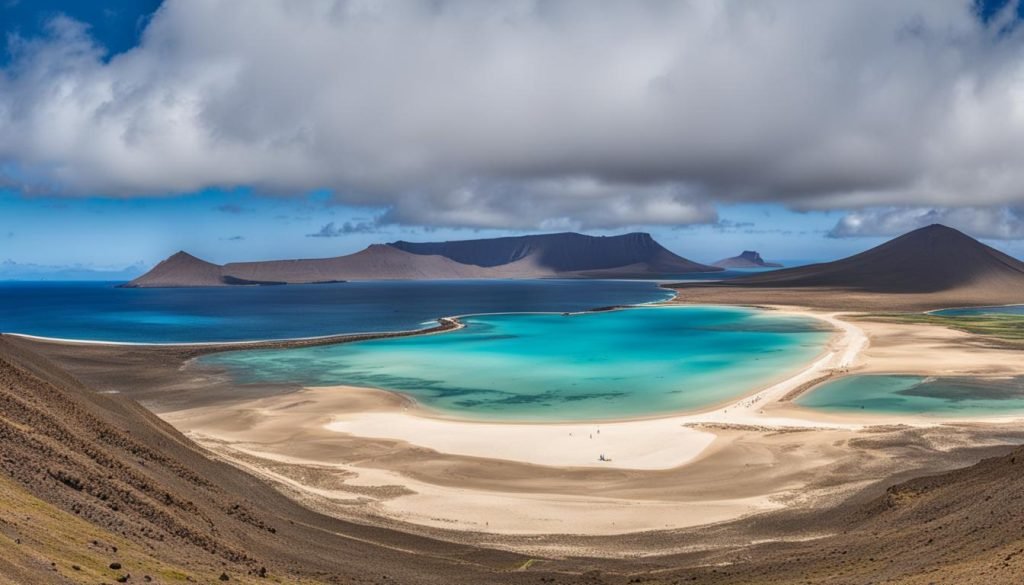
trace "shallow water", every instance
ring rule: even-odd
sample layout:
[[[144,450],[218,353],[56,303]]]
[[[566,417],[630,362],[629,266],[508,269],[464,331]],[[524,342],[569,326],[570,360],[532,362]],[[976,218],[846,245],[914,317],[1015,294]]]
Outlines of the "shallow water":
[[[1011,305],[1009,306],[979,307],[971,308],[958,308],[935,311],[935,314],[949,316],[963,316],[993,314],[1002,315],[1019,315],[1024,316],[1024,305]]]
[[[355,385],[400,391],[431,408],[460,416],[514,420],[592,420],[649,415],[709,406],[747,393],[806,366],[821,351],[830,334],[819,320],[742,308],[712,307],[663,307],[563,316],[559,314],[488,315],[465,318],[466,328],[449,333],[310,348],[229,352],[202,358],[202,363],[226,367],[239,382],[291,382],[307,385]]]
[[[866,411],[890,414],[914,414],[950,416],[975,416],[1004,414],[1019,414],[1024,412],[1024,378],[988,379],[959,377],[937,378],[909,375],[861,375],[846,377],[827,383],[795,400],[801,406],[823,410],[845,412],[854,411],[861,412]]]
[[[197,342],[295,338],[345,333],[414,329],[441,316],[487,312],[579,311],[604,306],[641,303],[668,299],[672,294],[651,281],[584,280],[490,280],[486,281],[387,281],[310,285],[168,289],[118,289],[114,283],[78,282],[0,282],[0,332],[13,332],[60,338],[128,342]]]

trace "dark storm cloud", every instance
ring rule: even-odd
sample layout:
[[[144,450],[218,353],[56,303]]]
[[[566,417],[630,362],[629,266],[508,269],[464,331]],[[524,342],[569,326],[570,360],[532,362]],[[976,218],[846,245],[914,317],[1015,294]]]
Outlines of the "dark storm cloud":
[[[1024,27],[1006,27],[998,14],[983,23],[970,0],[938,3],[932,0],[659,2],[410,1],[404,2],[169,0],[148,24],[139,47],[105,62],[83,26],[65,19],[53,22],[49,39],[22,42],[13,63],[0,74],[0,158],[15,166],[20,187],[74,194],[156,195],[238,184],[281,194],[329,188],[342,203],[388,209],[382,221],[409,225],[532,228],[714,223],[716,201],[776,201],[800,209],[851,209],[869,206],[986,207],[1024,203]]]

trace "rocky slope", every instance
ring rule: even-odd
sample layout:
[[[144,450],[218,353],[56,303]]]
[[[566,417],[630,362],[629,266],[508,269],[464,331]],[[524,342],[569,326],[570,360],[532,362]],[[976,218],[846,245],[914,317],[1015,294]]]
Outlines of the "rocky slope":
[[[481,582],[495,567],[524,562],[516,555],[471,548],[329,518],[302,508],[263,482],[227,464],[215,461],[202,449],[135,402],[117,395],[96,393],[26,346],[25,342],[0,336],[0,527],[0,584],[7,576],[20,585],[36,583],[103,583],[129,575],[127,582],[144,582],[145,575],[157,582],[219,582],[223,573],[233,582],[381,582],[422,583]],[[473,578],[454,579],[452,572]]]

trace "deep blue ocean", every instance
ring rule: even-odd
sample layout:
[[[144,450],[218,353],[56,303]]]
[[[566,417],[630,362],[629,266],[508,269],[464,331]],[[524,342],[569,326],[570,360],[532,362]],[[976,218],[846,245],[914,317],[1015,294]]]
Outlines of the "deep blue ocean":
[[[390,331],[418,328],[441,316],[504,312],[571,312],[606,306],[643,303],[666,299],[672,295],[652,281],[609,280],[484,280],[476,281],[384,281],[310,285],[169,289],[118,289],[113,282],[0,282],[0,331],[70,339],[166,343],[279,339],[359,332]]]

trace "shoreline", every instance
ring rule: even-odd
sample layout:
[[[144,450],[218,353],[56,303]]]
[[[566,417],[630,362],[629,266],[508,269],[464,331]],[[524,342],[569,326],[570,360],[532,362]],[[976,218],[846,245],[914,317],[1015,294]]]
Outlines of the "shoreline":
[[[976,310],[994,308],[1017,307],[1017,306],[1024,307],[1024,302],[1017,303],[1012,303],[993,305],[982,305],[960,306],[954,306],[924,311],[922,313],[929,314],[940,313],[940,312],[952,310]]]
[[[759,385],[737,396],[697,408],[624,417],[577,420],[503,420],[462,416],[424,405],[408,394],[393,390],[378,388],[365,388],[372,391],[393,394],[405,404],[403,410],[422,418],[445,422],[496,425],[544,425],[615,424],[676,419],[699,424],[767,424],[770,420],[746,418],[744,422],[716,420],[691,420],[738,407],[748,400],[759,404],[765,397],[763,393],[779,385],[791,386],[797,377],[802,381],[788,392],[763,403],[776,410],[786,407],[786,420],[802,425],[819,417],[825,425],[841,419],[855,419],[867,425],[885,424],[892,419],[911,420],[916,424],[1007,422],[1024,419],[1024,413],[1005,415],[978,415],[966,417],[952,417],[924,414],[891,414],[868,411],[827,411],[799,406],[793,401],[826,383],[848,376],[865,374],[930,376],[935,374],[917,369],[874,369],[849,371],[856,357],[869,343],[865,335],[855,347],[847,346],[838,366],[828,367],[819,363],[836,340],[829,340],[810,365],[791,374]],[[844,314],[858,315],[858,311],[825,312],[817,309],[764,303],[692,302],[679,299],[680,290],[661,285],[662,289],[672,293],[671,298],[634,304],[599,307],[573,312],[542,311],[470,313],[438,318],[437,325],[420,329],[342,334],[311,337],[246,341],[171,343],[123,342],[54,338],[17,333],[0,333],[3,336],[59,346],[105,348],[135,348],[147,350],[179,352],[186,357],[182,365],[189,365],[196,357],[223,352],[269,349],[287,349],[359,342],[372,340],[437,334],[461,329],[466,326],[462,319],[478,316],[507,315],[549,315],[582,316],[593,313],[649,308],[700,307],[744,308],[813,318],[828,323],[837,334],[841,334],[845,325],[857,329],[853,324],[836,318]],[[815,379],[803,380],[811,370],[823,373]],[[965,377],[1001,377],[968,373],[959,375]]]
[[[609,419],[535,421],[525,420],[494,420],[460,416],[426,406],[405,393],[385,389],[345,386],[306,386],[296,395],[301,398],[305,392],[361,392],[391,397],[378,402],[393,405],[382,412],[377,405],[372,412],[343,412],[331,414],[323,426],[326,430],[367,438],[400,441],[435,451],[474,457],[491,457],[540,465],[636,469],[668,469],[686,464],[699,456],[712,442],[694,433],[687,437],[688,447],[657,457],[650,456],[655,444],[650,438],[680,428],[693,428],[705,425],[717,425],[788,429],[805,428],[860,430],[871,426],[897,424],[912,426],[934,426],[948,424],[1004,423],[1024,419],[1024,413],[1000,415],[957,416],[892,414],[868,411],[836,412],[803,407],[793,402],[794,398],[812,391],[822,384],[851,375],[885,373],[890,370],[874,371],[857,362],[870,343],[869,336],[857,325],[839,318],[839,314],[772,306],[762,306],[758,309],[814,318],[828,323],[836,332],[811,363],[780,379],[764,383],[736,397],[697,409]],[[564,445],[555,449],[551,443],[558,433],[573,436],[599,427],[632,436],[617,459],[614,452],[607,453],[611,461],[587,460],[571,454]],[[544,440],[516,441],[509,433],[514,430],[522,436],[533,433]],[[488,445],[504,445],[497,451]],[[911,368],[903,371],[913,374],[915,370]]]
[[[399,441],[434,451],[472,457],[495,458],[536,465],[655,470],[673,469],[695,460],[714,442],[714,435],[693,427],[708,424],[761,427],[861,429],[860,423],[821,422],[793,417],[772,416],[758,412],[799,386],[837,368],[849,368],[868,340],[857,326],[836,319],[834,315],[789,310],[780,312],[816,318],[829,324],[836,331],[811,362],[783,378],[767,382],[739,396],[697,410],[609,420],[565,421],[494,421],[439,415],[403,393],[379,389],[344,386],[308,387],[288,397],[287,401],[305,400],[328,393],[356,392],[363,395],[362,408],[344,412],[323,412],[329,419],[321,425],[326,431],[366,438]],[[167,413],[168,420],[182,420],[184,413]],[[597,443],[591,443],[599,427],[604,433]],[[615,443],[605,439],[611,436],[627,438]],[[271,406],[277,401],[271,397],[262,402]],[[610,461],[600,461],[599,455],[606,455]],[[598,444],[605,445],[607,453],[601,452]],[[586,434],[588,443],[578,440]]]
[[[830,339],[823,343],[820,351],[807,361],[788,369],[785,373],[773,376],[732,397],[719,400],[694,408],[664,411],[642,415],[634,415],[622,417],[554,420],[506,419],[474,418],[431,407],[419,401],[415,397],[398,390],[343,384],[320,386],[303,386],[308,389],[354,388],[393,395],[406,405],[409,414],[428,419],[458,423],[475,423],[493,425],[571,425],[587,424],[595,425],[640,422],[698,416],[728,408],[776,385],[786,383],[817,363],[828,354],[832,345],[842,333],[841,329],[833,326]],[[691,305],[659,305],[624,306],[613,310],[622,310],[635,308],[712,307],[737,308],[726,304]],[[748,308],[825,320],[805,312],[775,307],[764,306]],[[518,313],[491,313],[491,315],[522,314]],[[529,314],[559,314],[555,313],[524,313]],[[572,314],[585,315],[590,311]]]
[[[427,335],[460,329],[465,326],[457,315],[453,317],[440,317],[436,319],[437,325],[418,329],[334,334],[322,336],[259,340],[168,343],[148,342],[126,342],[57,338],[18,333],[0,333],[0,335],[40,342],[73,346],[141,348],[176,350],[195,350],[205,353],[213,353],[244,350],[297,348],[346,343],[379,339]]]
[[[825,507],[869,489],[883,490],[892,477],[950,469],[956,459],[949,454],[958,449],[998,448],[1024,439],[1017,426],[988,421],[919,420],[824,414],[777,402],[802,384],[815,384],[823,372],[842,367],[856,373],[914,370],[995,375],[1024,369],[1018,353],[977,343],[971,334],[932,326],[845,321],[847,312],[805,310],[760,303],[757,309],[805,313],[840,322],[822,353],[809,364],[746,395],[701,413],[618,422],[520,423],[430,419],[400,394],[357,388],[253,388],[236,385],[218,372],[180,369],[190,352],[163,348],[105,348],[93,346],[38,345],[98,384],[146,402],[149,408],[216,456],[271,482],[300,504],[334,516],[462,542],[497,543],[510,549],[587,555],[592,545],[601,547],[601,554],[620,555],[626,539],[585,540],[619,534],[672,534],[671,530],[730,521],[765,512]]]
[[[722,425],[787,428],[822,428],[858,430],[865,426],[853,417],[846,421],[772,415],[763,411],[799,387],[837,369],[850,368],[867,342],[867,338],[857,326],[839,320],[830,314],[817,314],[789,310],[782,312],[818,318],[832,325],[837,332],[811,363],[782,379],[763,384],[737,397],[698,409],[640,417],[578,421],[497,421],[441,416],[402,393],[372,388],[358,388],[359,391],[393,394],[408,405],[400,411],[340,413],[332,416],[324,429],[360,437],[401,441],[440,452],[475,457],[491,457],[533,464],[560,467],[569,465],[601,468],[663,470],[682,466],[699,457],[714,442],[703,435],[672,432],[704,425]],[[590,429],[589,437],[598,428],[615,435],[629,437],[608,453],[609,461],[599,461],[597,453],[588,461],[574,454],[566,443]],[[682,440],[687,447],[666,451],[654,446],[667,439]],[[321,386],[304,388],[315,391],[353,391],[353,386]]]
[[[0,332],[0,336],[6,336],[46,343],[103,347],[132,347],[166,349],[209,349],[211,353],[250,349],[304,347],[394,337],[436,333],[438,325],[419,329],[342,333],[305,337],[228,341],[182,342],[138,342],[65,338],[44,336],[15,332]],[[546,314],[577,315],[655,306],[672,303],[679,297],[679,291],[659,283],[656,288],[671,294],[669,298],[629,304],[596,307],[570,312],[546,311],[509,311],[478,313],[468,313],[446,316],[441,316],[431,319],[443,325],[445,321],[455,321],[476,316],[519,314]]]

